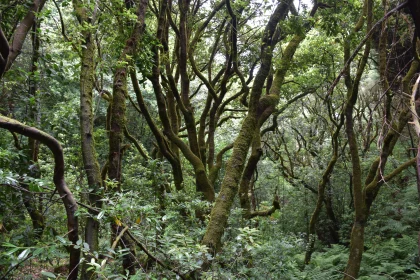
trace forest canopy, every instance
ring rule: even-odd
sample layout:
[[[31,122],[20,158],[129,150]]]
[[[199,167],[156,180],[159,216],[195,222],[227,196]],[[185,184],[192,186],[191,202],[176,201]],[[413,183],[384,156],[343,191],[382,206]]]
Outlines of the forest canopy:
[[[0,0],[0,279],[420,279],[420,88],[420,2],[388,0],[309,1],[275,0]]]

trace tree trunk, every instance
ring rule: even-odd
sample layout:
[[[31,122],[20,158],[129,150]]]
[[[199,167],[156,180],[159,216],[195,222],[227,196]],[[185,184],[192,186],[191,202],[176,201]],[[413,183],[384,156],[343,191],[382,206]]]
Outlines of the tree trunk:
[[[30,122],[37,126],[40,125],[40,114],[38,106],[39,102],[37,94],[38,87],[37,66],[39,58],[39,52],[40,42],[38,29],[40,28],[39,22],[35,21],[32,27],[32,34],[31,38],[32,44],[32,55],[30,71],[29,86],[29,98],[33,100],[29,105],[28,112]],[[45,226],[45,219],[41,209],[38,209],[37,203],[33,194],[29,192],[22,191],[23,202],[28,212],[33,224],[35,239],[39,239],[42,237]],[[30,161],[25,167],[25,169],[29,166],[29,175],[34,178],[39,178],[38,153],[39,155],[39,141],[32,138],[28,138],[28,147],[27,154]],[[21,183],[21,186],[29,191],[27,184]],[[28,170],[21,170],[26,173]]]
[[[36,19],[36,14],[41,11],[46,1],[47,0],[33,0],[32,4],[29,9],[26,15],[19,24],[14,33],[11,45],[10,46],[10,52],[8,56],[7,65],[6,63],[4,72],[8,71],[11,67],[13,63],[21,52],[25,39],[27,35],[34,23]],[[4,57],[3,52],[2,55]]]
[[[332,136],[333,154],[327,167],[323,174],[321,179],[318,185],[318,194],[317,203],[309,223],[309,234],[308,243],[305,255],[305,264],[309,264],[313,250],[315,242],[315,229],[323,204],[327,204],[326,200],[330,198],[325,198],[325,188],[328,183],[336,162],[338,158],[338,137],[342,127],[344,123],[344,115],[345,114],[341,113],[340,120]],[[332,212],[332,209],[327,209],[327,213],[328,211]],[[331,222],[336,223],[335,219]]]
[[[249,197],[250,188],[252,179],[258,163],[262,155],[262,151],[260,137],[260,133],[259,129],[255,131],[252,147],[252,151],[245,168],[240,182],[239,192],[238,192],[240,203],[243,213],[243,218],[249,218],[251,213],[251,205]]]
[[[242,124],[239,134],[234,143],[233,152],[227,164],[225,177],[224,177],[221,190],[211,213],[210,221],[208,225],[202,241],[202,244],[207,246],[214,255],[221,247],[221,239],[226,226],[232,204],[236,195],[250,145],[259,126],[259,118],[266,109],[270,109],[278,103],[281,88],[288,69],[295,53],[300,43],[305,38],[305,34],[297,34],[292,39],[284,51],[282,59],[275,75],[273,85],[270,90],[270,94],[260,98],[265,80],[269,72],[269,68],[266,69],[261,67],[251,92],[248,114]],[[275,28],[280,17],[277,18],[275,13],[270,20],[268,25],[273,24],[272,28]],[[271,22],[274,17],[275,23]],[[271,58],[266,58],[266,60],[271,60]],[[280,10],[276,9],[277,13]]]
[[[145,15],[148,3],[148,0],[139,0],[137,3],[137,21],[126,43],[119,60],[114,76],[112,100],[110,104],[110,121],[108,171],[108,178],[118,184],[114,190],[121,191],[122,158],[124,151],[123,138],[126,125],[126,121],[125,117],[126,109],[127,83],[128,67],[132,62],[131,60],[137,49],[139,41],[144,31],[145,25]],[[129,253],[123,257],[123,269],[128,270],[130,275],[135,274],[137,265],[135,245],[131,239],[124,234],[121,238],[120,245],[123,248],[129,248]],[[114,239],[123,228],[122,228],[115,218],[111,225]]]
[[[353,226],[351,233],[350,244],[351,244],[348,262],[346,269],[344,273],[344,279],[349,280],[356,279],[359,273],[362,256],[364,249],[364,234],[366,223],[367,216],[367,212],[362,214],[358,217],[356,217]]]
[[[88,197],[89,204],[94,207],[99,209],[103,206],[101,200],[102,186],[101,170],[97,158],[93,133],[93,98],[95,62],[95,44],[92,33],[89,29],[84,29],[82,33],[81,63],[80,76],[80,123],[81,147],[84,169],[85,170],[88,184],[87,189],[89,190]],[[85,241],[89,246],[90,252],[98,252],[99,248],[99,234],[100,224],[98,220],[94,218],[97,212],[89,210],[90,217],[87,217],[85,231]],[[94,24],[96,18],[89,17],[82,3],[77,0],[73,0],[73,4],[75,12],[81,26],[85,24]],[[94,271],[92,270],[88,271],[89,264],[84,263],[82,269],[81,279],[92,279]],[[86,258],[93,257],[88,255]]]

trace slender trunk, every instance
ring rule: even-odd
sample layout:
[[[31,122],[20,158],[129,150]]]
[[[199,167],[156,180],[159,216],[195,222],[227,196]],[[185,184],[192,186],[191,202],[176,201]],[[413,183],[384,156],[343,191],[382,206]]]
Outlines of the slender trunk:
[[[125,149],[123,143],[124,132],[126,125],[126,121],[125,117],[126,109],[127,83],[128,67],[132,62],[131,60],[137,49],[138,43],[144,31],[145,23],[145,15],[148,3],[148,0],[139,0],[137,3],[137,21],[126,43],[121,55],[114,75],[112,100],[110,104],[110,121],[108,169],[108,175],[109,179],[114,181],[117,185],[117,190],[121,192],[122,160],[123,154]],[[129,249],[129,253],[123,256],[123,269],[128,270],[130,275],[135,275],[137,263],[136,256],[136,251],[134,242],[124,234],[120,240],[120,246]],[[114,240],[122,229],[121,224],[114,220],[111,225]]]
[[[102,188],[102,183],[101,172],[96,153],[93,128],[93,98],[95,63],[95,42],[92,34],[89,29],[82,30],[83,46],[81,50],[80,89],[80,120],[81,147],[84,169],[86,174],[89,192],[88,197],[89,204],[94,207],[100,209],[102,206],[101,200]],[[85,231],[85,241],[89,246],[90,252],[94,252],[99,250],[99,234],[100,224],[98,220],[94,218],[97,214],[94,210],[89,210],[90,217],[87,217]],[[92,24],[95,19],[89,17],[79,1],[75,0],[73,2],[75,12],[78,18],[80,25],[88,24]],[[92,279],[94,271],[86,269],[90,266],[85,262],[82,267],[81,279]],[[87,255],[86,258],[92,257],[92,255]]]
[[[345,84],[347,88],[347,102],[345,106],[345,118],[346,130],[352,165],[353,191],[353,197],[355,213],[355,218],[351,234],[350,251],[348,262],[344,274],[344,279],[347,280],[357,278],[360,268],[364,245],[364,229],[367,217],[368,211],[366,206],[362,181],[362,173],[359,154],[358,153],[358,145],[356,135],[354,131],[353,112],[358,96],[358,89],[361,77],[365,68],[370,50],[370,41],[367,41],[364,52],[359,64],[354,81],[352,81],[350,74],[350,70],[346,68]],[[372,21],[372,0],[365,0],[363,14],[353,31],[354,33],[358,32],[361,28],[364,20],[364,16],[367,15],[368,24],[367,25],[367,32],[370,30]],[[344,58],[346,63],[350,56],[350,42],[346,41],[344,49]]]
[[[10,45],[10,52],[8,55],[7,65],[6,63],[4,71],[5,72],[9,70],[19,54],[20,54],[26,37],[34,23],[36,19],[36,14],[41,11],[46,1],[47,0],[33,0],[27,13],[18,26],[15,31],[13,35],[12,43]],[[2,55],[4,57],[3,52]]]
[[[340,121],[337,126],[332,136],[332,142],[333,154],[327,167],[323,174],[322,178],[318,184],[318,194],[317,203],[309,223],[309,235],[307,248],[305,256],[305,264],[309,264],[314,247],[315,241],[315,228],[323,205],[326,200],[325,195],[325,188],[328,183],[333,170],[338,158],[338,137],[342,127],[344,123],[344,115],[345,114],[341,113]],[[327,212],[332,210],[327,209]],[[332,221],[333,223],[336,221]]]
[[[214,201],[215,196],[213,187],[208,179],[204,165],[200,158],[194,118],[192,118],[188,95],[189,83],[187,74],[182,67],[186,66],[186,60],[185,65],[181,67],[180,72],[185,72],[181,82],[181,96],[176,97],[178,104],[184,116],[190,141],[188,145],[172,131],[171,125],[167,113],[167,106],[160,82],[160,68],[158,64],[153,65],[150,79],[153,85],[157,103],[159,116],[162,123],[164,134],[169,140],[177,146],[185,157],[191,164],[193,166],[196,179],[196,191],[203,194],[204,199],[208,201]],[[164,32],[167,1],[163,1],[161,7],[158,23],[157,37],[160,39],[163,44],[165,43],[163,39]],[[153,49],[154,57],[154,61],[159,62],[160,60],[160,51],[158,46],[154,46]],[[181,54],[186,50],[186,42],[179,42],[183,45],[181,48]],[[186,29],[186,22],[181,22],[182,29]],[[183,32],[184,39],[188,38],[185,30]],[[186,53],[181,55],[186,59]],[[187,8],[184,6],[185,13]]]
[[[38,86],[37,66],[39,57],[39,52],[40,42],[38,28],[39,30],[39,22],[35,21],[32,27],[32,35],[31,39],[33,52],[31,61],[29,85],[29,98],[33,100],[29,103],[28,113],[30,122],[39,125],[40,120],[38,107],[39,103],[37,94]],[[45,226],[45,218],[41,210],[37,208],[37,203],[33,194],[28,192],[22,191],[22,196],[24,205],[30,216],[33,226],[35,239],[39,239],[42,237]],[[38,153],[39,155],[39,141],[32,138],[28,138],[28,157],[30,161],[28,165],[29,167],[29,174],[34,178],[39,178]],[[29,191],[27,184],[23,183],[20,185]]]
[[[31,219],[33,227],[34,238],[35,240],[39,240],[42,236],[45,228],[45,218],[41,211],[38,210],[37,207],[33,194],[23,191],[22,192],[22,197],[24,205]],[[21,184],[21,186],[29,191],[26,185],[25,184]]]
[[[328,194],[325,197],[325,202],[326,212],[331,224],[329,227],[330,235],[331,237],[330,244],[337,244],[340,242],[339,229],[339,223],[335,215],[332,204],[332,197],[330,193],[326,193]]]
[[[355,218],[351,233],[350,243],[351,245],[350,249],[350,253],[347,266],[344,275],[344,280],[351,280],[356,279],[360,269],[360,266],[364,249],[364,233],[367,220],[368,211],[364,210],[365,213],[361,213]]]
[[[249,159],[245,168],[241,179],[240,184],[238,195],[239,195],[240,205],[242,209],[244,218],[249,218],[251,213],[251,205],[249,197],[250,188],[252,179],[258,163],[262,155],[262,151],[260,137],[260,133],[259,129],[255,131],[252,147],[252,151]]]
[[[159,150],[162,154],[169,162],[171,164],[175,187],[178,190],[182,190],[184,186],[183,185],[183,177],[181,163],[177,155],[177,151],[172,151],[162,133],[155,123],[152,117],[149,112],[148,108],[145,103],[138,81],[137,81],[135,72],[132,70],[130,73],[131,79],[136,96],[138,105],[143,114],[144,117],[156,140]]]

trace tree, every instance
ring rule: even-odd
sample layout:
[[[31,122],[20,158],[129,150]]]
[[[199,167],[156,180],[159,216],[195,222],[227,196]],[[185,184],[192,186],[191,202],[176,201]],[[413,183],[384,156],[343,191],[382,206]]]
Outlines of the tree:
[[[385,273],[394,278],[411,279],[419,270],[415,261],[418,248],[417,200],[413,200],[413,190],[418,191],[420,171],[415,168],[416,177],[411,174],[418,146],[410,119],[417,130],[417,82],[411,90],[418,71],[417,1],[399,4],[394,1],[313,1],[306,5],[289,0],[273,1],[120,1],[15,1],[0,6],[2,16],[0,38],[1,111],[0,126],[13,133],[0,135],[0,185],[8,189],[0,189],[0,237],[2,249],[0,267],[6,271],[2,276],[19,278],[31,268],[48,277],[68,276],[74,280],[82,266],[81,279],[122,277],[177,278],[287,279],[343,277],[349,279]],[[35,258],[39,261],[56,260],[41,268],[38,264],[28,265],[26,261]],[[37,165],[36,173],[26,172],[33,163]],[[65,263],[65,274],[55,263]],[[67,228],[58,222],[65,217]],[[39,229],[34,236],[28,229]],[[66,205],[64,212],[57,201]],[[78,237],[79,227],[85,231]]]

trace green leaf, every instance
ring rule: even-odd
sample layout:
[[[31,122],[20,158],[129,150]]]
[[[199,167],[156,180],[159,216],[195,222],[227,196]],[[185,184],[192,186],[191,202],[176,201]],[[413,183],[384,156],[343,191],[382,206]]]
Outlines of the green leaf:
[[[3,243],[2,245],[3,247],[7,247],[16,248],[17,246],[13,244],[9,243]]]
[[[31,250],[32,249],[28,248],[26,249],[19,254],[18,259],[18,260],[22,260],[26,258],[29,254]]]
[[[33,252],[33,256],[36,256],[42,253],[43,252],[43,248],[38,248]]]
[[[5,254],[10,256],[11,255],[15,252],[19,250],[21,248],[16,247],[14,248],[13,248],[5,253]]]
[[[41,271],[41,274],[50,278],[56,279],[56,275],[50,272],[45,271]]]
[[[67,241],[62,237],[57,235],[56,237],[61,243],[66,244],[67,244]]]
[[[105,212],[106,211],[102,211],[98,214],[97,219],[99,220],[104,216]]]

